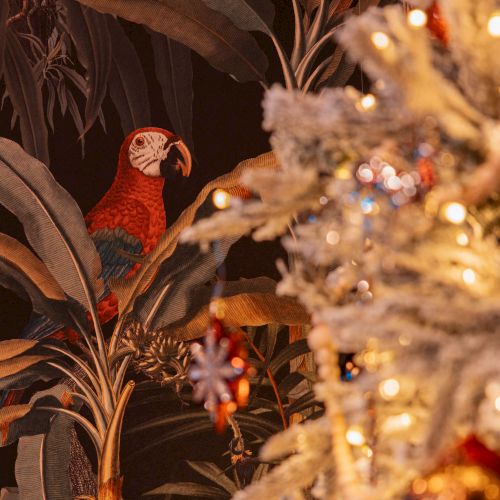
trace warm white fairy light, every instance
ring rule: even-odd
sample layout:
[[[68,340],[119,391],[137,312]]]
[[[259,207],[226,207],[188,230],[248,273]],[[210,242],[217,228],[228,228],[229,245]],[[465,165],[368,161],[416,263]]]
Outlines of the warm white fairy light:
[[[365,438],[360,428],[356,426],[353,426],[348,429],[346,433],[346,438],[347,442],[353,446],[362,446],[365,442]]]
[[[462,276],[463,281],[467,284],[470,285],[474,284],[476,281],[476,274],[473,269],[468,268],[463,271]]]
[[[456,237],[456,242],[461,246],[467,246],[469,243],[469,237],[464,233],[459,233]]]
[[[360,101],[360,105],[362,109],[366,111],[371,109],[375,107],[376,103],[376,99],[374,95],[370,93],[363,96]]]
[[[500,412],[500,396],[499,396],[495,399],[494,406],[495,404],[495,409]]]
[[[386,33],[380,32],[374,32],[371,36],[371,40],[373,44],[377,49],[382,50],[387,48],[390,44],[390,40]]]
[[[218,189],[214,191],[212,198],[213,203],[217,209],[224,209],[229,207],[231,199],[231,195],[226,191],[221,189]]]
[[[490,35],[495,38],[500,37],[500,12],[496,12],[489,18],[487,28]]]
[[[399,393],[400,389],[400,385],[398,381],[394,378],[390,378],[381,382],[379,386],[379,391],[381,395],[384,399],[391,399],[395,397]]]
[[[427,15],[424,10],[418,9],[414,9],[409,12],[407,17],[408,23],[411,26],[415,28],[419,28],[424,27],[427,23]]]
[[[340,238],[338,231],[332,230],[327,233],[326,238],[327,243],[333,246],[334,245],[335,245],[339,242]]]
[[[448,221],[454,224],[461,224],[465,219],[467,214],[466,209],[463,204],[456,202],[452,202],[444,205],[441,212],[444,218]]]

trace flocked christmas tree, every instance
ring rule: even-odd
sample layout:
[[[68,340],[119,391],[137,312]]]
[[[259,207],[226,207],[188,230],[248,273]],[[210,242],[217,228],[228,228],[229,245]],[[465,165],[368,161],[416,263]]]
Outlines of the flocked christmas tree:
[[[367,94],[348,87],[313,95],[274,86],[265,97],[265,128],[272,132],[272,144],[282,168],[278,171],[256,170],[245,175],[245,185],[260,196],[260,200],[237,202],[184,232],[185,240],[205,242],[232,234],[251,233],[257,241],[281,236],[290,256],[290,264],[278,263],[282,276],[278,292],[298,298],[311,312],[314,325],[308,339],[318,365],[317,397],[325,403],[324,417],[295,426],[271,438],[261,451],[263,460],[282,461],[266,476],[236,495],[237,500],[315,497],[320,499],[467,498],[498,498],[500,490],[492,470],[499,465],[494,451],[500,450],[500,254],[498,246],[500,207],[498,196],[500,184],[500,10],[496,0],[416,0],[410,4],[373,8],[360,16],[349,19],[336,36],[369,78],[372,86]],[[340,377],[339,353],[356,353],[346,367],[348,376]]]

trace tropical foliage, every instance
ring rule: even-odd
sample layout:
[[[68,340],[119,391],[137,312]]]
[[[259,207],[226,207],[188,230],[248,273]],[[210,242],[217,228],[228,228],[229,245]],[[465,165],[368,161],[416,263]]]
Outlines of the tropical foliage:
[[[22,222],[30,249],[7,235],[0,235],[0,284],[30,300],[35,311],[78,333],[79,340],[70,346],[55,339],[43,341],[13,340],[0,342],[0,390],[25,389],[45,381],[53,385],[40,391],[36,385],[28,402],[0,408],[1,445],[19,441],[16,475],[22,499],[63,498],[86,494],[102,499],[121,498],[120,435],[127,404],[135,422],[122,436],[125,447],[141,434],[141,443],[125,460],[141,456],[160,445],[214,430],[206,412],[192,402],[191,387],[185,375],[187,343],[202,336],[208,322],[213,280],[220,260],[241,235],[219,240],[216,253],[201,251],[198,246],[179,242],[180,232],[194,221],[214,213],[213,189],[238,190],[241,177],[253,169],[277,169],[272,152],[243,162],[230,173],[209,183],[166,233],[133,278],[113,281],[110,286],[118,298],[119,316],[111,338],[106,338],[99,323],[96,305],[103,292],[100,259],[77,204],[50,174],[48,138],[54,131],[54,117],[57,107],[62,115],[70,113],[84,153],[84,135],[98,122],[105,128],[104,99],[109,95],[118,113],[124,134],[151,122],[146,72],[132,39],[127,35],[127,22],[142,25],[150,41],[164,105],[174,130],[192,147],[193,72],[190,51],[194,50],[214,67],[241,82],[255,81],[267,87],[268,57],[251,32],[261,32],[272,41],[286,87],[308,92],[346,83],[356,69],[332,38],[345,16],[359,13],[375,2],[344,0],[290,0],[294,18],[294,38],[289,53],[273,31],[274,7],[270,1],[230,0],[11,0],[0,4],[0,73],[12,111],[11,127],[19,127],[23,146],[0,138],[0,202]],[[213,482],[175,482],[168,470],[149,493],[226,498],[266,472],[273,464],[261,464],[252,455],[264,440],[297,419],[314,419],[323,411],[310,388],[315,377],[306,342],[299,334],[310,320],[304,310],[290,299],[276,297],[273,281],[263,278],[226,283],[220,299],[226,302],[226,319],[245,336],[254,370],[248,407],[230,418],[231,442],[226,456],[215,456],[213,462],[188,461],[186,466]],[[140,421],[141,406],[152,402],[167,410],[151,421]],[[74,429],[75,422],[85,430],[94,449],[81,445]],[[97,456],[97,481],[87,456]],[[78,482],[70,471],[77,455]],[[233,466],[224,471],[226,461]],[[189,408],[180,412],[181,403]]]

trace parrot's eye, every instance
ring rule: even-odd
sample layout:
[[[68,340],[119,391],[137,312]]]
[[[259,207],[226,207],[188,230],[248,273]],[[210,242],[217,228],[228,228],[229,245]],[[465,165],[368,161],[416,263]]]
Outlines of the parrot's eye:
[[[144,138],[141,136],[139,136],[135,138],[135,142],[134,140],[136,146],[140,147],[144,146],[145,142]]]

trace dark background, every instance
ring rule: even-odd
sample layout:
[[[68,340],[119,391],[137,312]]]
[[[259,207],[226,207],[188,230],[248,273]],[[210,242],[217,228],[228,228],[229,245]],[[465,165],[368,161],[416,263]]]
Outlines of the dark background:
[[[269,150],[268,134],[261,129],[263,88],[257,83],[238,83],[227,75],[217,71],[196,54],[192,53],[194,69],[194,143],[197,162],[190,177],[173,179],[165,186],[164,197],[168,223],[172,223],[208,181],[231,170],[241,161]],[[50,136],[51,169],[56,179],[75,198],[85,215],[105,193],[114,178],[118,153],[123,137],[119,118],[108,96],[104,104],[106,132],[96,123],[86,136],[85,156],[82,160],[76,130],[70,117],[61,117],[56,104],[55,133]],[[127,463],[127,441],[122,448],[125,479],[124,498],[139,498],[139,492],[158,485],[159,478],[167,481],[166,467],[176,475],[169,480],[181,480],[183,472],[171,467],[183,457],[209,461],[220,450],[219,456],[226,449],[231,436],[212,433],[168,449],[156,450],[131,464]],[[277,278],[274,262],[283,252],[278,242],[256,244],[248,239],[243,239],[232,248],[227,263],[228,279],[266,275]],[[130,24],[124,24],[140,55],[148,79],[153,125],[169,129],[170,125],[162,103],[161,90],[155,79],[152,53],[147,35],[141,28]],[[8,291],[0,288],[0,340],[17,336],[29,318],[30,306]],[[293,20],[290,2],[286,0],[274,0],[277,9],[275,28],[285,46],[290,45],[293,31]],[[16,448],[15,444],[0,450],[0,486],[15,485],[14,464]],[[0,207],[0,230],[25,242],[22,227],[12,215]],[[0,135],[20,142],[19,128],[10,129],[11,106],[7,99],[0,114]],[[280,81],[280,73],[275,54],[269,41],[265,37],[255,34],[269,56],[270,63],[268,82]],[[159,408],[143,407],[142,412],[154,414]],[[131,443],[130,447],[134,449],[141,443]]]

